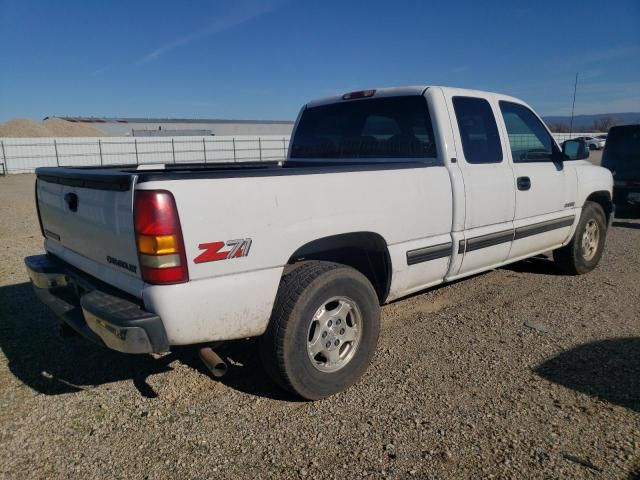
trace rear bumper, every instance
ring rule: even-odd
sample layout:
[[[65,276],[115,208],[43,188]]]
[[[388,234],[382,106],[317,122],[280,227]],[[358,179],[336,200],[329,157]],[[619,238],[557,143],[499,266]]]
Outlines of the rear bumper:
[[[85,275],[51,255],[38,255],[25,258],[25,265],[32,282],[36,296],[58,316],[80,334],[94,342],[120,352],[129,353],[141,353],[164,352],[169,350],[169,344],[163,323],[160,317],[153,313],[143,310],[139,304],[122,292],[118,292]]]

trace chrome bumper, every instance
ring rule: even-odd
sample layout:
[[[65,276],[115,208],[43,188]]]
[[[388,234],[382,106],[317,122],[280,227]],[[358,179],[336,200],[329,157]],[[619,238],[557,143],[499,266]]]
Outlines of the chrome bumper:
[[[161,318],[156,314],[143,310],[138,303],[110,289],[106,291],[94,279],[82,274],[58,259],[49,255],[25,257],[25,265],[37,296],[45,304],[58,316],[80,334],[94,342],[123,353],[141,353],[164,352],[169,350],[169,345]]]

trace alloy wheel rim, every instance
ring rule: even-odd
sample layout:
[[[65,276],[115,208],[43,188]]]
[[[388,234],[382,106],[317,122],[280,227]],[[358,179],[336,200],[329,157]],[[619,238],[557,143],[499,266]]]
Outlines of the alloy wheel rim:
[[[588,261],[592,260],[595,256],[597,252],[599,241],[600,233],[598,225],[595,220],[592,219],[587,222],[582,238],[582,254],[584,259]]]
[[[307,336],[307,352],[312,365],[319,370],[327,373],[339,370],[348,364],[353,358],[361,341],[362,333],[362,316],[357,305],[352,299],[342,296],[335,296],[322,303],[315,313],[309,325]]]

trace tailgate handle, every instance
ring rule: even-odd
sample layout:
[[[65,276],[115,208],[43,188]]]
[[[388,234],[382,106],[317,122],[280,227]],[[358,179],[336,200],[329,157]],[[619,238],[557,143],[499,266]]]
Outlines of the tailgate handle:
[[[73,193],[69,193],[65,194],[64,199],[70,211],[76,212],[78,207],[78,198],[77,194]]]

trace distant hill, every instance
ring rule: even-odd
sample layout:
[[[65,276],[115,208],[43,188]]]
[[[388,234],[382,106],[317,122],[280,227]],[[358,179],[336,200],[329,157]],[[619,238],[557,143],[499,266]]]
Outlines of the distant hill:
[[[587,115],[577,115],[574,117],[573,128],[574,131],[590,131],[595,122],[600,122],[608,118],[614,119],[615,124],[619,124],[640,123],[640,112],[626,112],[622,113],[614,113]],[[564,125],[569,126],[571,121],[571,116],[544,116],[543,119],[547,125]]]

